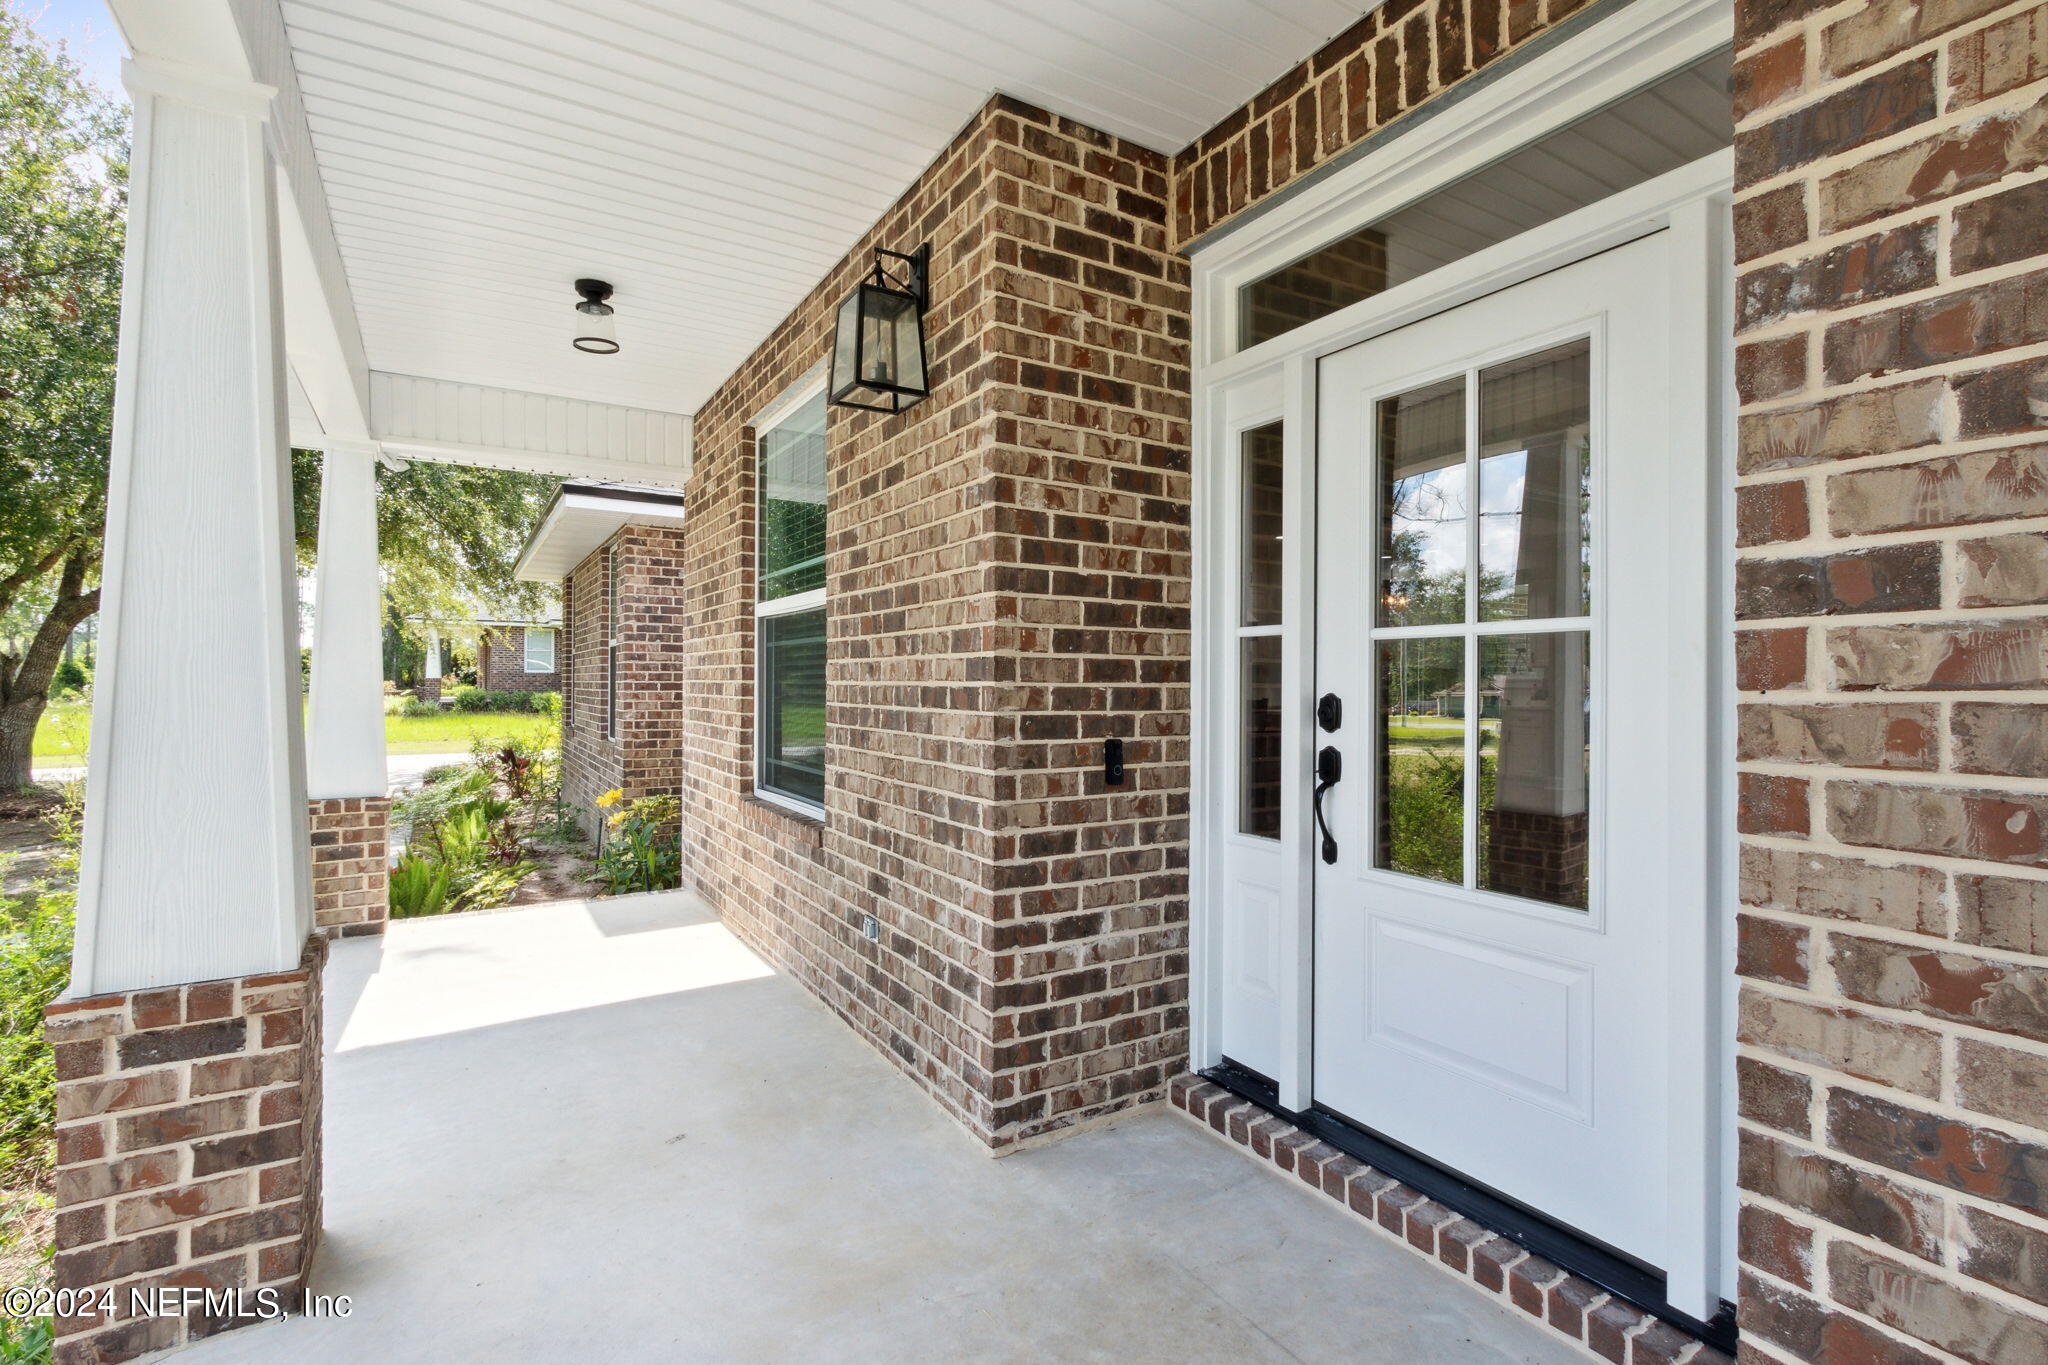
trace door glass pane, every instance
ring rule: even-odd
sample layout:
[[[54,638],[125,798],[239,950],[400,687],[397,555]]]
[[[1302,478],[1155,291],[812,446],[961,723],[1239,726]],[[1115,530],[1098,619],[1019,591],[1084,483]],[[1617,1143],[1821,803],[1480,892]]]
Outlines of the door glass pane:
[[[1277,839],[1281,832],[1280,794],[1281,692],[1281,636],[1265,635],[1240,640],[1240,696],[1242,700],[1240,755],[1240,832]]]
[[[1479,643],[1481,695],[1486,719],[1481,721],[1482,774],[1479,791],[1478,887],[1579,910],[1588,905],[1590,644],[1587,632],[1484,636]]]
[[[1465,621],[1466,531],[1469,477],[1466,459],[1464,377],[1458,376],[1379,401],[1377,410],[1380,484],[1381,596],[1378,618],[1382,626],[1452,623]]]
[[[1590,610],[1590,342],[1583,339],[1485,369],[1479,376],[1480,473],[1480,620],[1519,620],[1588,615]]]
[[[823,391],[759,437],[760,539],[759,600],[764,602],[822,588],[825,582],[826,519],[826,449],[827,403]]]
[[[1242,556],[1241,625],[1251,626],[1280,624],[1282,618],[1281,589],[1283,445],[1283,423],[1275,422],[1243,432],[1241,443]]]
[[[1733,144],[1730,50],[1723,49],[1645,88],[1245,286],[1239,292],[1238,346],[1250,347],[1408,281]]]
[[[1463,685],[1463,639],[1457,638],[1384,641],[1376,647],[1384,721],[1377,795],[1380,815],[1375,866],[1457,884],[1464,883],[1464,790],[1466,697]]]
[[[762,690],[760,786],[778,793],[822,805],[824,797],[826,614],[823,608],[760,618],[759,683]]]

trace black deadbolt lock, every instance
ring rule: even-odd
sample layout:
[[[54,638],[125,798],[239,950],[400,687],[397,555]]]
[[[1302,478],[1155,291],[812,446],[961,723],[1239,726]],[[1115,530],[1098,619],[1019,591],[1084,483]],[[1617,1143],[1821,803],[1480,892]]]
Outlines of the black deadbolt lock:
[[[1325,693],[1318,702],[1316,712],[1318,724],[1326,732],[1337,732],[1342,726],[1342,700],[1336,693]]]

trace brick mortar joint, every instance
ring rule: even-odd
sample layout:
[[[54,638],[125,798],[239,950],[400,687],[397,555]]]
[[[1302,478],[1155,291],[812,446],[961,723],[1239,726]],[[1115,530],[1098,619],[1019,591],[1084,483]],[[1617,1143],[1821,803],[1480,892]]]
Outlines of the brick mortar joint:
[[[1769,1049],[1767,1044],[1741,1042],[1736,1054],[1822,1083],[1814,1092],[1814,1103],[1821,1106],[1826,1092],[1840,1092],[1909,1109],[1976,1128],[2015,1129],[2022,1133],[2041,1132],[2025,1124],[1995,1119],[1946,1099],[1932,1097],[1869,1080]],[[1803,1136],[1772,1127],[1763,1121],[1738,1115],[1738,1133],[1753,1133],[1783,1144],[1821,1155],[1864,1174],[1958,1206],[1978,1209],[2019,1224],[2038,1224],[2048,1231],[2048,1215],[2040,1214],[1859,1157],[1832,1145],[1824,1133]],[[1810,1212],[1805,1217],[1818,1218],[1833,1230],[1844,1230],[1842,1226]]]
[[[1964,943],[1941,933],[1803,911],[1786,905],[1742,903],[1741,913],[1770,921],[1842,935],[1891,943],[1899,946],[1953,953],[1958,956],[1983,957],[2038,968],[2043,955],[2020,950]],[[2048,1040],[2030,1039],[2018,1034],[1999,1034],[2029,1045],[2048,1048]],[[1755,981],[1759,985],[1777,984],[1766,978],[1742,977],[1743,982]],[[1921,1015],[1917,1017],[1945,1024],[1958,1023],[1937,1016]]]

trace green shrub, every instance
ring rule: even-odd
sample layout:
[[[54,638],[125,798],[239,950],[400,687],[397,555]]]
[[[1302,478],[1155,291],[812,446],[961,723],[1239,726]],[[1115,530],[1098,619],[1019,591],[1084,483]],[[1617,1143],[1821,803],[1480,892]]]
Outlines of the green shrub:
[[[491,709],[490,694],[478,688],[460,684],[447,694],[450,705],[454,711],[469,713],[479,713]]]
[[[537,692],[530,695],[530,709],[535,713],[545,715],[559,726],[563,712],[563,700],[561,694],[556,692]]]
[[[407,697],[397,707],[397,714],[404,717],[429,717],[443,715],[444,708],[437,702],[418,697]]]
[[[63,697],[83,691],[89,684],[89,676],[81,665],[70,659],[59,664],[53,675],[50,693],[51,697]]]
[[[0,1316],[0,1365],[45,1365],[50,1360],[53,1343],[53,1322],[48,1316],[24,1319]]]
[[[536,693],[512,690],[490,690],[460,685],[448,693],[453,710],[468,713],[518,713],[545,712],[545,707],[537,702],[537,698],[556,695],[551,693]]]
[[[26,904],[10,899],[0,900],[0,1179],[46,1172],[54,1159],[55,1077],[53,1054],[43,1035],[44,1008],[62,992],[70,973],[75,893],[44,888]]]

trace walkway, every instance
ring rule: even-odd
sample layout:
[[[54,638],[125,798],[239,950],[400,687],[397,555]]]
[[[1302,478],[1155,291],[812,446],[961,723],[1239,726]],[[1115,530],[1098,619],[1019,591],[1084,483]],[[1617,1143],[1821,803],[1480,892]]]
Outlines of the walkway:
[[[180,1365],[256,1362],[1027,1361],[1567,1362],[1584,1358],[1531,1323],[1363,1229],[1328,1201],[1246,1160],[1182,1117],[1157,1108],[1037,1150],[993,1161],[902,1075],[799,989],[773,973],[692,899],[678,893],[395,924],[386,938],[338,944],[328,978],[327,1231],[313,1287],[353,1299],[352,1316],[250,1326],[184,1351]]]

